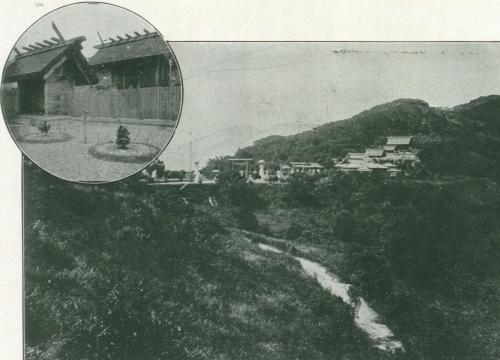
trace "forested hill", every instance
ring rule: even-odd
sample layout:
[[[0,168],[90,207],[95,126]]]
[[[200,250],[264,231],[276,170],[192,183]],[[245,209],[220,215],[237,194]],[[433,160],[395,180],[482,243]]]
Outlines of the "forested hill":
[[[417,146],[422,150],[419,155],[424,164],[431,170],[447,174],[457,174],[498,177],[500,173],[500,95],[491,95],[473,100],[469,103],[446,109],[433,107],[421,100],[409,99],[401,99],[374,107],[345,120],[328,123],[312,130],[289,136],[271,136],[258,140],[251,146],[238,150],[235,156],[263,159],[267,162],[281,163],[288,161],[317,161],[327,167],[331,167],[335,158],[341,157],[350,151],[364,151],[365,147],[384,144],[386,136],[410,135],[415,136]]]

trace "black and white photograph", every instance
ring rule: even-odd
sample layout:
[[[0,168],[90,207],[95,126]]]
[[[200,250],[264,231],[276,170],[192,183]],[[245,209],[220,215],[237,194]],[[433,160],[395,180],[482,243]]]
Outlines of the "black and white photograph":
[[[2,82],[2,105],[8,128],[21,151],[32,161],[46,171],[65,180],[81,182],[107,182],[122,179],[140,171],[161,153],[170,140],[179,120],[182,102],[182,83],[179,67],[172,51],[159,32],[140,16],[124,8],[104,3],[77,3],[60,8],[46,15],[30,27],[15,44],[4,70]]]
[[[303,1],[216,1],[110,0],[113,4],[64,0],[16,0],[16,4],[2,5],[0,51],[2,113],[5,121],[0,123],[1,172],[0,177],[0,359],[51,360],[500,360],[500,51],[500,6],[494,2],[388,0],[376,5],[358,0]]]
[[[109,185],[71,184],[43,172],[29,160],[24,161],[26,359],[386,359],[494,359],[500,357],[499,331],[500,195],[498,182],[500,178],[500,67],[500,43],[444,42],[176,42],[171,43],[183,68],[185,95],[182,123],[167,150],[141,173]]]

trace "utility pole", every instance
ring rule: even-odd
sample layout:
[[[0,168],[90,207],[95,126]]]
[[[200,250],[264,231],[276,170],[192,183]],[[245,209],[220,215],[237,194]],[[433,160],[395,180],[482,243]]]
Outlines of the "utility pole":
[[[189,150],[189,181],[192,182],[192,132],[190,132]]]
[[[88,111],[84,110],[83,113],[83,134],[84,138],[83,140],[85,145],[87,142],[87,123]]]

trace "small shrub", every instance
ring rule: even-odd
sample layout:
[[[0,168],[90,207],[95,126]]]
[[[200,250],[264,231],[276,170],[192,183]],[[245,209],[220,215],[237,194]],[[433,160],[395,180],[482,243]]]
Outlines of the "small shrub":
[[[51,127],[51,124],[47,123],[47,121],[43,121],[43,123],[38,126],[38,130],[44,135],[47,135]]]
[[[217,187],[218,195],[223,202],[229,205],[234,206],[251,209],[255,209],[264,207],[264,202],[259,196],[253,184],[247,183],[246,179],[237,172],[229,170],[224,170],[218,175]]]
[[[254,231],[258,231],[260,228],[257,218],[252,210],[245,208],[236,208],[234,211],[234,215],[237,221],[238,227],[245,230]]]
[[[129,130],[125,127],[121,125],[120,125],[117,131],[115,144],[121,149],[127,149],[128,144],[130,143],[130,139],[129,134],[130,136]]]
[[[299,238],[303,233],[305,229],[304,228],[304,227],[294,222],[289,227],[286,234],[287,239],[295,240]]]

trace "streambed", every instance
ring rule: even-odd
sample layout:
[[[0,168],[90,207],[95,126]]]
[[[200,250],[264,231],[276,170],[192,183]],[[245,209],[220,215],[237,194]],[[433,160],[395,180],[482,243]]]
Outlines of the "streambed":
[[[394,338],[393,332],[385,325],[379,322],[379,316],[368,304],[361,296],[356,302],[349,294],[349,289],[352,285],[341,282],[339,278],[334,274],[329,273],[326,268],[319,264],[309,260],[299,257],[294,257],[300,264],[304,272],[317,280],[320,285],[331,294],[342,299],[347,304],[356,308],[354,321],[358,327],[368,334],[368,335],[374,342],[376,347],[382,350],[391,352],[404,351],[402,343]],[[276,253],[282,253],[284,252],[272,246],[266,244],[258,243],[259,248]]]

